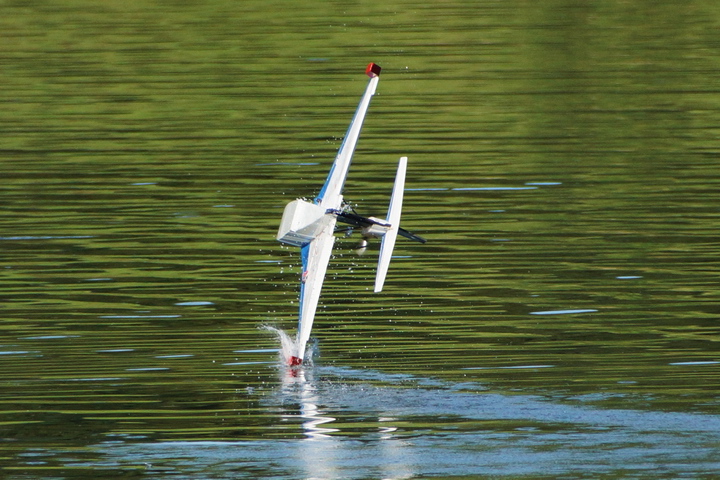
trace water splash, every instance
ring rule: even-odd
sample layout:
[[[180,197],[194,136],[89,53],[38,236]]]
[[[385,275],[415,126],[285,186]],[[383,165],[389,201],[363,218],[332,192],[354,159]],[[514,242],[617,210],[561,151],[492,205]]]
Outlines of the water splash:
[[[298,356],[298,347],[297,340],[289,335],[283,330],[269,325],[263,325],[260,328],[271,332],[275,335],[279,342],[281,347],[279,351],[280,359],[283,365],[291,365],[291,359]],[[304,360],[302,365],[311,365],[312,361],[313,353],[315,349],[312,344],[309,344],[307,348]]]
[[[279,354],[280,358],[283,364],[287,365],[292,357],[297,355],[297,345],[294,339],[289,336],[284,330],[267,325],[262,325],[260,329],[272,332],[276,337],[280,343],[281,349],[280,347]]]

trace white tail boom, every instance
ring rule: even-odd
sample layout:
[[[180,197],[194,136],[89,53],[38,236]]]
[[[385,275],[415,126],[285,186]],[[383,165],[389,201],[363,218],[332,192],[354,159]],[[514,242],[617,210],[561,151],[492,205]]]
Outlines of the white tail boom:
[[[393,189],[386,220],[389,224],[389,228],[382,237],[382,241],[379,255],[374,292],[378,292],[382,291],[385,280],[398,234],[403,200],[405,179],[407,167],[407,157],[401,157],[398,166],[395,183]]]

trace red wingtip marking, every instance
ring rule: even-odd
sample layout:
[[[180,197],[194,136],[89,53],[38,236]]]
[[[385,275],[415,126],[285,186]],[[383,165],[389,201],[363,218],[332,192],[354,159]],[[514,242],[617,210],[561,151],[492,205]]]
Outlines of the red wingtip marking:
[[[369,63],[366,69],[366,74],[371,77],[375,77],[379,75],[381,71],[381,67],[378,65],[374,63]]]
[[[302,363],[302,359],[298,357],[294,356],[291,356],[289,363],[289,364],[291,367],[300,366]]]

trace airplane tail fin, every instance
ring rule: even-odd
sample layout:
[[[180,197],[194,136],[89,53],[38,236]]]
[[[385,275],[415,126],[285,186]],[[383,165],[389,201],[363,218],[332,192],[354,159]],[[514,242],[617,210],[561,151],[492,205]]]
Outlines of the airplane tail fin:
[[[403,200],[405,179],[407,167],[407,157],[401,157],[399,163],[395,183],[393,189],[386,221],[391,225],[389,229],[382,238],[382,241],[380,250],[374,292],[380,292],[382,290],[389,266],[395,244],[400,227],[399,228]]]

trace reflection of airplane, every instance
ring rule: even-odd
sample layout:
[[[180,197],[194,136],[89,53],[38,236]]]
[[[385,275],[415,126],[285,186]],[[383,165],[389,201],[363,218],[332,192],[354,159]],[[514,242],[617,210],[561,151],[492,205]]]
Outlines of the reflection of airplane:
[[[380,66],[370,62],[366,71],[370,79],[365,92],[356,111],[324,185],[314,203],[299,199],[291,202],[286,206],[277,238],[280,242],[301,247],[302,273],[299,320],[296,346],[297,350],[289,361],[291,366],[300,365],[304,357],[306,344],[309,338],[323,282],[335,239],[334,232],[338,221],[362,228],[363,237],[382,237],[374,291],[378,292],[382,290],[397,234],[425,244],[424,239],[399,227],[407,161],[407,156],[400,159],[387,217],[382,219],[357,215],[343,201],[342,191],[367,110],[379,80]]]
[[[332,428],[326,424],[336,421],[336,418],[330,416],[318,405],[321,400],[311,375],[306,376],[306,373],[303,368],[291,369],[291,374],[282,376],[283,390],[284,396],[292,396],[298,401],[300,409],[299,415],[285,415],[288,417],[298,417],[303,420],[302,427],[307,437],[317,439],[329,437],[331,433],[339,432],[338,428]],[[316,456],[312,455],[313,462],[317,460]]]
[[[394,424],[398,419],[391,417],[375,417],[375,413],[387,410],[387,405],[380,406],[374,401],[381,401],[386,397],[382,387],[375,390],[367,385],[348,385],[344,383],[314,379],[314,371],[299,367],[289,369],[280,369],[281,386],[278,411],[283,421],[293,425],[299,422],[304,438],[291,444],[293,448],[284,449],[280,457],[293,466],[285,472],[292,472],[294,478],[354,478],[358,471],[371,471],[373,478],[398,479],[415,478],[414,459],[402,434]],[[358,448],[367,450],[368,455],[358,453]],[[359,443],[346,441],[353,438],[362,439]],[[323,377],[329,374],[330,378],[336,378],[331,372],[324,372]],[[375,395],[367,395],[368,389],[374,391]]]

